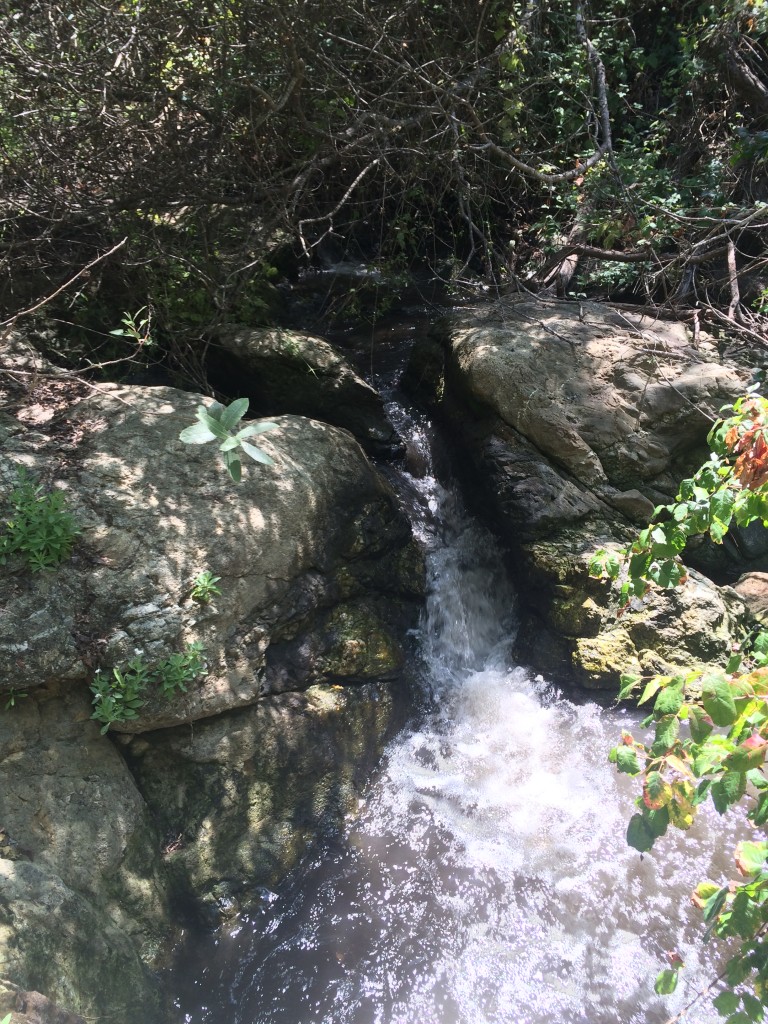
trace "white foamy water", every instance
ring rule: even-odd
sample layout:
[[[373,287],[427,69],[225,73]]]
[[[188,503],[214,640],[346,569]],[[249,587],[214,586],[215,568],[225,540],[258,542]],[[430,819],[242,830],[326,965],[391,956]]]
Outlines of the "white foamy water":
[[[409,484],[417,533],[428,550],[430,591],[421,632],[426,709],[418,725],[391,745],[385,767],[347,835],[322,850],[279,894],[265,893],[264,904],[232,934],[208,949],[196,983],[181,1003],[189,1024],[642,1024],[664,1024],[716,975],[715,951],[701,945],[700,919],[686,898],[698,880],[727,873],[728,823],[708,815],[684,838],[670,835],[644,858],[626,846],[625,835],[636,784],[617,774],[606,758],[622,727],[634,726],[627,714],[565,699],[554,687],[511,663],[515,600],[491,537],[466,518],[457,499],[427,473]],[[665,1000],[653,994],[653,979],[666,964],[665,950],[676,950],[687,964],[679,991]],[[705,996],[683,1020],[703,1024],[720,1019]]]

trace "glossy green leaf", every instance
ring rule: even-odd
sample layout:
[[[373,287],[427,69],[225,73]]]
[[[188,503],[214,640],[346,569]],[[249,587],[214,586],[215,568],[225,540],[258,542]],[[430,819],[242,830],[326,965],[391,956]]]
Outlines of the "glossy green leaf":
[[[739,995],[733,992],[725,991],[712,1000],[713,1006],[717,1009],[721,1016],[727,1016],[735,1012],[739,1007],[741,1001]]]
[[[745,957],[741,955],[736,955],[729,960],[726,966],[726,979],[729,985],[734,986],[741,984],[750,973],[750,967]]]
[[[633,775],[637,774],[642,770],[638,760],[637,754],[634,748],[624,745],[620,745],[616,750],[616,764],[619,771],[626,774]]]
[[[622,674],[620,677],[620,688],[618,696],[618,699],[622,700],[627,698],[635,688],[640,680],[637,676],[626,674]]]
[[[752,900],[744,890],[737,893],[731,905],[728,926],[728,930],[730,934],[734,933],[743,939],[750,939],[759,927],[762,921],[762,908]]]
[[[752,1022],[760,1022],[764,1020],[764,1007],[762,1002],[750,993],[746,992],[742,994],[742,1000],[745,1011]]]
[[[658,717],[669,715],[677,715],[683,703],[683,684],[681,680],[680,682],[672,684],[662,689],[659,694],[654,705],[654,714]]]
[[[710,524],[709,531],[709,535],[714,543],[721,544],[727,535],[729,530],[729,526],[718,519],[713,519]]]
[[[631,556],[629,561],[628,570],[630,577],[637,578],[645,575],[651,564],[652,558],[650,552],[640,552]]]
[[[741,799],[746,790],[746,773],[728,772],[721,776],[711,784],[710,791],[714,805],[719,814],[723,814],[728,808]]]
[[[702,704],[716,726],[727,726],[733,724],[737,715],[736,707],[730,683],[725,676],[717,674],[705,677],[702,683]]]
[[[733,512],[735,500],[734,492],[729,489],[723,489],[713,494],[710,500],[710,505],[712,516],[727,526],[730,524]]]
[[[628,845],[641,853],[650,851],[657,837],[651,829],[645,818],[640,814],[634,814],[629,822],[626,837]]]
[[[641,696],[638,701],[638,705],[641,705],[647,701],[659,691],[661,687],[661,677],[656,676],[649,680],[645,687]]]
[[[654,988],[655,992],[659,995],[668,995],[674,992],[677,986],[679,971],[672,969],[665,969],[659,973],[655,981]]]
[[[676,716],[671,715],[662,719],[657,722],[654,742],[651,748],[651,753],[655,756],[660,756],[670,749],[675,742],[678,736],[680,723]]]
[[[708,922],[716,918],[724,906],[728,893],[728,888],[721,888],[706,900],[703,909],[704,920]]]
[[[661,563],[657,571],[649,573],[650,578],[659,586],[666,589],[672,588],[677,586],[687,574],[687,569],[680,562],[669,560]]]
[[[764,825],[768,820],[768,793],[762,793],[758,798],[755,806],[752,810],[749,816],[751,821],[757,826]]]

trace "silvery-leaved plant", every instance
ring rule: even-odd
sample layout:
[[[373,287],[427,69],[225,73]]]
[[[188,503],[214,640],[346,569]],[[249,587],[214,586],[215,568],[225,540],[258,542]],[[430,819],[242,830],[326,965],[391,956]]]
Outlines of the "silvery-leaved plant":
[[[203,444],[215,439],[222,442],[219,447],[230,475],[235,482],[239,482],[242,474],[241,451],[257,462],[266,465],[273,465],[275,461],[260,448],[249,443],[247,439],[277,428],[277,424],[272,422],[250,423],[236,431],[236,427],[248,409],[249,402],[248,398],[241,398],[234,401],[226,407],[215,401],[208,406],[199,405],[196,412],[198,422],[186,428],[180,433],[179,438],[182,442],[190,444]]]

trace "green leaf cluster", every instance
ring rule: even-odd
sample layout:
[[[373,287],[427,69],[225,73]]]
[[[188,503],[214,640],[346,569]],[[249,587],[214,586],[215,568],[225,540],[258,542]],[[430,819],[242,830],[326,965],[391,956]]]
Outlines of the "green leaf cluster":
[[[201,643],[188,643],[183,652],[172,654],[167,658],[151,667],[140,655],[134,658],[124,667],[114,667],[110,676],[98,670],[90,687],[93,697],[94,710],[91,717],[102,724],[101,734],[105,734],[113,723],[135,720],[145,703],[147,690],[154,686],[164,697],[171,697],[178,691],[186,692],[189,685],[205,672],[204,649]]]
[[[209,604],[213,598],[220,595],[221,591],[217,584],[220,581],[221,577],[215,575],[209,570],[203,570],[195,577],[190,594],[191,598],[201,604]]]
[[[179,436],[180,441],[189,444],[203,444],[213,440],[221,441],[219,448],[231,478],[236,482],[240,481],[242,474],[241,453],[244,453],[256,462],[265,465],[273,465],[274,461],[260,448],[250,443],[247,439],[275,429],[279,426],[273,422],[250,423],[236,431],[238,425],[248,408],[249,401],[246,397],[234,401],[226,407],[215,401],[208,406],[200,405],[196,413],[198,422],[184,429]]]
[[[5,521],[4,530],[0,537],[0,564],[4,564],[11,555],[20,554],[33,572],[54,568],[70,555],[76,538],[80,532],[67,505],[66,495],[60,489],[47,493],[22,467],[17,472],[17,484],[7,497],[12,509]]]
[[[627,843],[644,855],[672,827],[685,831],[693,824],[699,807],[709,800],[720,815],[742,804],[752,830],[768,824],[768,779],[765,772],[768,749],[768,632],[758,631],[746,638],[721,669],[693,667],[676,675],[621,676],[619,699],[638,693],[638,703],[653,708],[641,725],[653,731],[644,742],[625,731],[608,756],[620,772],[637,778],[642,785],[627,830]],[[622,601],[644,596],[649,586],[670,587],[683,583],[687,573],[680,557],[690,537],[705,535],[720,544],[733,522],[742,526],[759,519],[768,526],[768,402],[753,390],[734,404],[710,432],[711,459],[691,478],[683,481],[674,504],[656,507],[652,522],[624,552],[597,551],[590,564],[590,572],[619,582]],[[691,899],[703,914],[706,942],[714,936],[737,943],[724,975],[725,986],[713,1004],[731,1024],[762,1020],[768,997],[768,842],[748,838],[735,846],[734,863],[741,880],[720,884],[707,880],[698,885]],[[669,994],[676,986],[680,963],[661,972],[656,981],[656,993]]]
[[[764,771],[768,749],[768,671],[743,654],[744,673],[694,670],[682,676],[624,677],[622,691],[625,695],[642,686],[639,704],[653,701],[651,713],[642,724],[653,729],[651,741],[641,742],[626,731],[608,756],[620,772],[639,778],[643,786],[627,830],[627,843],[641,853],[649,852],[670,826],[686,831],[692,826],[699,807],[710,798],[719,815],[746,800],[748,819],[753,827],[764,826],[768,819],[768,780]],[[730,987],[716,1005],[741,1006],[739,1013],[751,1014],[768,999],[768,869],[768,842],[740,841],[734,852],[735,866],[744,880],[721,886],[706,880],[693,893],[693,902],[701,909],[706,926],[705,941],[714,936],[742,942],[728,964],[726,979]],[[664,995],[673,990],[679,966],[660,973],[656,991]],[[765,634],[760,634],[760,647],[766,643]],[[759,1020],[763,1017],[749,1016],[742,1019]]]
[[[589,571],[592,576],[621,581],[619,593],[622,606],[634,598],[642,598],[652,584],[666,590],[686,582],[687,572],[681,557],[690,538],[706,535],[716,544],[721,544],[733,524],[744,527],[757,520],[768,526],[768,486],[744,486],[743,453],[737,447],[746,434],[762,434],[763,422],[768,437],[768,401],[752,390],[729,407],[733,414],[718,421],[709,434],[710,458],[693,477],[683,480],[674,503],[656,506],[650,526],[641,531],[629,547],[612,551],[600,549],[590,558]]]

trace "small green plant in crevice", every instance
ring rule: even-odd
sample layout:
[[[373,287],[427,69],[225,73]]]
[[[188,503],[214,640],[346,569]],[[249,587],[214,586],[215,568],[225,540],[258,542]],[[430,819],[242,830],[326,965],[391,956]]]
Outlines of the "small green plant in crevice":
[[[125,668],[113,667],[111,677],[97,670],[90,688],[94,696],[93,700],[94,710],[91,717],[102,723],[101,734],[106,733],[112,723],[134,720],[145,703],[144,693],[151,680],[151,670],[141,657],[137,656],[129,662]]]
[[[70,555],[74,542],[80,531],[67,507],[66,495],[60,489],[45,493],[43,488],[22,467],[17,470],[17,484],[7,497],[11,507],[10,515],[5,519],[4,530],[0,537],[0,564],[5,564],[9,555],[20,554],[33,572],[53,568]]]
[[[189,685],[205,672],[204,646],[198,642],[187,644],[183,652],[173,654],[155,665],[150,665],[139,655],[129,661],[124,668],[114,667],[110,675],[97,670],[90,688],[93,695],[94,710],[91,717],[102,724],[101,733],[105,734],[112,724],[136,719],[145,703],[147,691],[153,687],[166,697],[172,696],[179,690],[186,692]]]
[[[29,695],[25,692],[19,691],[13,688],[5,694],[5,710],[9,710],[17,705],[20,700],[25,698]]]
[[[125,312],[121,321],[123,327],[109,331],[110,335],[130,338],[134,340],[139,348],[152,346],[154,342],[151,333],[151,312],[148,306],[143,306],[134,314]]]
[[[221,589],[216,585],[222,577],[214,575],[210,570],[204,570],[199,573],[193,581],[192,588],[190,594],[191,598],[201,604],[209,604],[213,598],[221,595]]]
[[[204,646],[198,642],[188,643],[184,652],[171,654],[168,658],[158,664],[154,669],[153,679],[164,696],[171,696],[178,690],[187,693],[188,685],[201,675],[204,670]]]
[[[8,1013],[0,1022],[0,1024],[10,1024],[10,1023],[12,1019],[12,1014]]]
[[[230,475],[234,482],[240,482],[242,474],[241,451],[255,461],[264,465],[273,465],[274,461],[260,448],[249,443],[247,439],[277,428],[277,424],[271,422],[261,423],[250,423],[233,433],[235,429],[248,409],[249,401],[246,397],[234,401],[226,407],[215,401],[207,407],[201,403],[196,412],[198,422],[182,430],[178,438],[183,442],[189,444],[203,444],[213,440],[221,440],[219,447]]]

